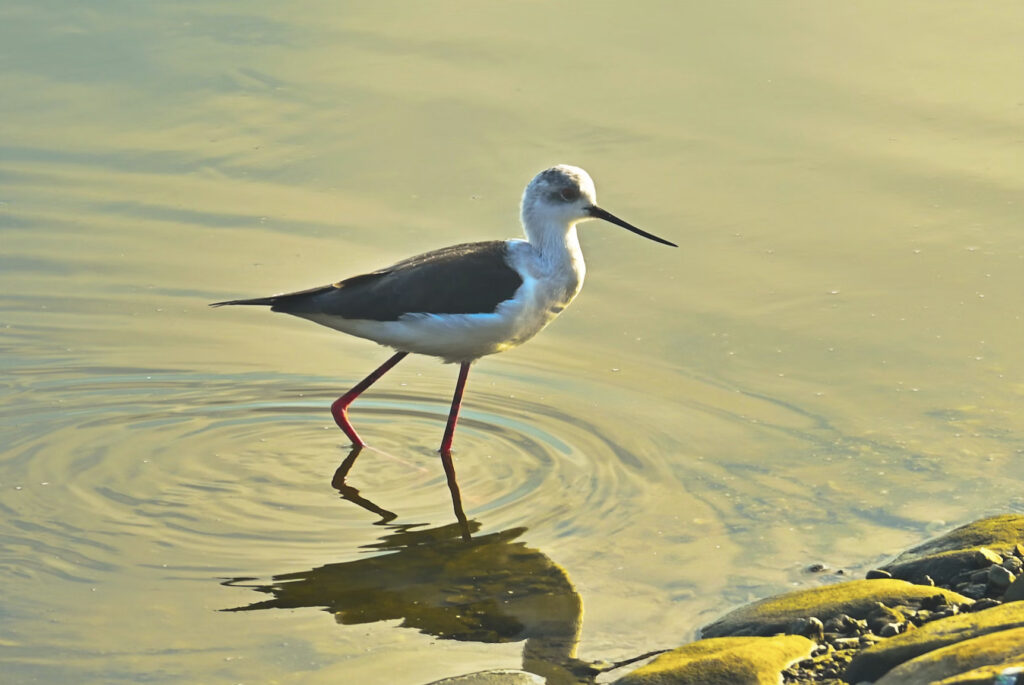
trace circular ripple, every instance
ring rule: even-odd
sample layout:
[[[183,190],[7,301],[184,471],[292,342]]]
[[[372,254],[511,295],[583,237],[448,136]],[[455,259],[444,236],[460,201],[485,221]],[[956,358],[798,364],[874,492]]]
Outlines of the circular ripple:
[[[273,550],[273,568],[282,560],[318,562],[326,550],[351,554],[378,537],[380,516],[343,500],[330,483],[335,469],[349,453],[347,441],[328,413],[337,388],[315,380],[256,374],[214,379],[194,374],[92,369],[77,377],[23,372],[6,389],[16,397],[6,404],[5,421],[16,428],[5,452],[4,534],[9,545],[4,565],[25,575],[51,574],[85,582],[125,564],[151,565],[209,577],[210,572],[256,571],[265,550]],[[640,502],[651,465],[644,455],[626,449],[578,412],[491,393],[485,387],[468,394],[456,435],[454,460],[466,513],[486,531],[522,526],[533,529],[539,541],[574,533],[614,533],[631,505]],[[427,383],[420,394],[373,392],[358,401],[350,412],[354,424],[371,446],[361,452],[345,482],[376,507],[395,513],[395,523],[446,524],[455,519],[437,449],[447,416],[449,388]]]

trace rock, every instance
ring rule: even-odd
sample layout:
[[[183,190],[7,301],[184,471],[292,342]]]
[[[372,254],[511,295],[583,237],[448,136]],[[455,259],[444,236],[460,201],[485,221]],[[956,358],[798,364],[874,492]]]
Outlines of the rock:
[[[1003,561],[1003,567],[1015,574],[1019,574],[1024,568],[1024,562],[1020,559],[1014,556],[1006,556]]]
[[[867,629],[867,621],[855,619],[844,613],[841,613],[828,619],[824,626],[825,631],[835,633],[839,633],[848,635],[864,633]]]
[[[982,599],[987,591],[988,587],[986,583],[978,583],[974,584],[964,584],[957,587],[957,591],[967,597],[974,599]]]
[[[865,619],[881,603],[887,605],[919,604],[924,601],[938,602],[933,598],[937,595],[942,597],[942,603],[971,604],[971,600],[949,590],[914,585],[900,580],[883,579],[879,580],[856,580],[789,593],[759,601],[737,609],[702,629],[702,638],[751,635],[768,636],[784,631],[797,619],[815,616],[826,623],[834,617],[845,614],[855,619]]]
[[[804,637],[783,635],[772,637],[731,637],[700,640],[661,655],[648,664],[615,681],[614,685],[777,685],[781,680],[781,671],[791,664],[810,656],[814,643]]]
[[[888,623],[881,626],[877,633],[880,637],[887,638],[895,636],[905,632],[907,624],[895,623]]]
[[[990,585],[996,588],[1005,589],[1015,580],[1014,574],[1002,565],[994,565],[989,568],[987,576],[987,580]]]
[[[868,571],[866,575],[866,579],[875,579],[892,578],[892,574],[890,572],[879,569],[873,569]]]
[[[955,576],[965,570],[975,570],[993,563],[1002,563],[1002,558],[992,550],[1024,549],[1024,516],[1009,514],[986,518],[957,528],[940,537],[913,548],[898,556],[892,563],[881,568],[892,573],[893,577],[914,580],[929,574],[938,584],[949,584]]]
[[[1024,677],[1024,660],[1014,660],[995,666],[985,666],[932,683],[932,685],[1014,685]]]
[[[1003,596],[1004,601],[1009,602],[1024,600],[1024,575],[1021,575],[1009,586]]]
[[[977,570],[982,570],[993,564],[1002,563],[1002,557],[986,547],[979,547],[970,549],[946,551],[900,562],[902,555],[884,568],[895,578],[916,582],[924,582],[926,577],[931,579],[931,584],[947,585],[953,583],[960,574]]]
[[[986,597],[976,601],[970,608],[970,611],[975,612],[1001,605],[1003,602],[998,600]]]
[[[1007,603],[987,610],[968,614],[961,614],[928,623],[914,630],[883,641],[859,653],[847,667],[843,677],[849,682],[874,681],[895,667],[923,654],[990,633],[1024,627],[1024,603]]]
[[[786,633],[794,635],[800,635],[816,641],[821,641],[824,636],[824,626],[821,620],[812,616],[813,617],[800,618],[791,623],[787,628]]]
[[[874,685],[931,685],[937,681],[964,674],[968,671],[986,666],[996,666],[1020,660],[1024,636],[1024,627],[990,633],[928,652],[894,668],[877,681]]]
[[[871,631],[884,637],[890,637],[901,632],[899,626],[906,623],[906,617],[899,611],[891,608],[879,602],[871,611],[867,618],[867,624]],[[890,626],[895,626],[895,628],[889,628],[889,634],[884,634],[883,630]]]
[[[541,676],[523,671],[508,669],[496,669],[466,674],[435,681],[427,685],[544,685],[545,679]]]

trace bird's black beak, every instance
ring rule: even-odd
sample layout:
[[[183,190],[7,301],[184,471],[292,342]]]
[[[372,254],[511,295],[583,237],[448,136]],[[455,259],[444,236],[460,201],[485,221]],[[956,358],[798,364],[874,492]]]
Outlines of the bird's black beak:
[[[676,244],[647,232],[640,229],[622,220],[610,213],[596,206],[590,206],[586,210],[590,217],[604,220],[626,229],[636,234],[665,245],[679,247]]]

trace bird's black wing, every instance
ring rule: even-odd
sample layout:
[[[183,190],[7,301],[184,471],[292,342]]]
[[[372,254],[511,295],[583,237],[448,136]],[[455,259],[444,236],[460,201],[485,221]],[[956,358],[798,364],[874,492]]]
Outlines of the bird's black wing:
[[[453,314],[491,313],[503,301],[511,298],[522,283],[522,278],[506,261],[508,250],[506,241],[486,241],[452,246],[419,255],[374,272],[353,277],[327,286],[269,297],[221,302],[213,306],[241,304],[270,306],[272,310],[296,315],[321,314],[349,319],[393,321],[408,313]]]

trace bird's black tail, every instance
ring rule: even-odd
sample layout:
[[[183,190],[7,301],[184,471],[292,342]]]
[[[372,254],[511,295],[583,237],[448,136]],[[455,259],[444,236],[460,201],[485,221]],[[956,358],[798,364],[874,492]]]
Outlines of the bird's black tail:
[[[273,296],[257,298],[232,300],[212,303],[208,306],[217,307],[229,305],[251,305],[272,306],[275,302],[277,298]]]

